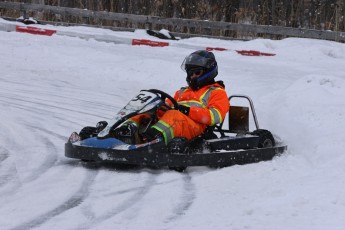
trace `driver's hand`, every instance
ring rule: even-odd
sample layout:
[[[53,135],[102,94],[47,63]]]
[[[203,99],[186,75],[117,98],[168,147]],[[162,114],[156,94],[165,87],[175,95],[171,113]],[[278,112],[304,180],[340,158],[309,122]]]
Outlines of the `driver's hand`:
[[[178,108],[177,108],[179,111],[187,116],[189,115],[190,107],[183,105],[179,104]]]
[[[165,112],[172,109],[169,104],[166,103],[164,104],[161,106],[160,106],[159,110],[161,110]]]

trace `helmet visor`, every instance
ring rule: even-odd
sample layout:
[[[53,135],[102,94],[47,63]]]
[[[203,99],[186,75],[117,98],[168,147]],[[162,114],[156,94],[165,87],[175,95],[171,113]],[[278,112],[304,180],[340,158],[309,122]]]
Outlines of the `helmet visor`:
[[[198,54],[193,53],[193,54],[190,55],[186,57],[181,65],[181,69],[185,71],[187,71],[187,68],[191,67],[196,68],[194,67],[210,68],[210,63],[212,63],[212,59],[201,56]]]
[[[188,68],[188,70],[186,70],[188,76],[192,76],[193,75],[197,76],[197,77],[202,75],[204,72],[204,68],[198,67],[194,68]]]

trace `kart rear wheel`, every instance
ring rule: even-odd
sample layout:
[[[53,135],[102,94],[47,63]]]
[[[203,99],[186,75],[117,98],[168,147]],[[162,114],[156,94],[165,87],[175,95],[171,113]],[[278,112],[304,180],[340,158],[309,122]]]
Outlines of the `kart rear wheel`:
[[[259,140],[258,147],[261,148],[265,148],[274,147],[275,145],[275,141],[273,137],[273,136],[270,131],[262,129],[259,129],[252,132],[253,135],[259,136]]]

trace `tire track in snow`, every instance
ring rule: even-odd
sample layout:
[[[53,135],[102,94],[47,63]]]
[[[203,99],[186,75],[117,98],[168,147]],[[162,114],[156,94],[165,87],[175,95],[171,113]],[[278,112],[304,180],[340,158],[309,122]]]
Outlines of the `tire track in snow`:
[[[183,182],[183,189],[179,204],[177,203],[172,214],[163,222],[167,224],[168,224],[175,221],[182,216],[185,215],[193,203],[196,196],[196,190],[195,186],[192,182],[192,177],[191,177],[188,173],[184,174],[182,178]]]
[[[0,147],[0,166],[2,162],[6,160],[9,156],[9,151],[5,148],[1,146]]]
[[[14,137],[10,135],[11,131],[9,127],[10,121],[5,117],[6,122],[2,123],[5,125],[0,127],[4,135],[4,140],[1,136],[0,141],[6,144],[6,148],[0,145],[0,189],[1,187],[0,193],[0,197],[4,197],[11,196],[13,193],[15,191],[22,186],[18,173],[15,160],[16,160],[15,155],[13,151],[8,149],[17,143],[13,143]],[[11,129],[13,128],[11,125]]]
[[[17,109],[31,113],[37,114],[38,113],[43,113],[47,114],[50,113],[55,114],[53,115],[61,121],[65,121],[68,122],[72,124],[76,124],[76,125],[81,127],[82,125],[82,124],[75,121],[75,119],[72,120],[61,117],[57,117],[58,114],[55,112],[50,111],[52,110],[47,110],[40,108],[34,108],[31,106],[26,106],[21,104],[15,103],[11,103],[11,107],[13,108],[17,108]],[[61,116],[64,116],[66,114],[61,114]],[[0,100],[1,103],[3,101],[1,100]],[[70,114],[69,117],[72,117]],[[78,116],[79,115],[75,116],[78,117]],[[80,113],[82,113],[81,111]]]
[[[22,182],[20,181],[16,167],[14,163],[7,165],[9,168],[7,172],[0,176],[0,181],[1,179],[0,186],[1,190],[0,193],[0,197],[4,197],[12,196],[14,192],[18,190],[22,185]]]
[[[58,157],[58,150],[54,143],[49,138],[42,135],[35,135],[38,140],[42,142],[46,150],[45,153],[48,154],[44,155],[45,159],[42,164],[39,165],[39,167],[33,169],[30,175],[25,178],[26,179],[19,180],[18,175],[17,169],[15,163],[10,163],[5,165],[9,169],[0,175],[0,187],[10,182],[16,182],[15,185],[10,188],[5,188],[7,189],[6,194],[10,194],[14,192],[24,185],[40,178],[43,174],[47,172],[56,164]],[[23,125],[37,130],[41,132],[47,133],[55,137],[62,139],[63,137],[58,134],[45,129],[41,128],[28,124]],[[5,148],[1,151],[0,147],[0,167],[2,162],[6,160],[10,156],[9,151]],[[6,168],[4,166],[0,169]]]
[[[8,183],[17,179],[18,179],[17,174],[16,168],[14,164],[13,163],[5,164],[4,164],[7,159],[9,159],[9,151],[5,148],[0,146],[0,187],[1,187]]]
[[[96,175],[97,177],[98,171],[93,167],[83,165],[83,167],[87,169],[85,178],[81,186],[78,191],[73,194],[70,198],[55,208],[50,211],[45,213],[38,217],[33,219],[33,220],[27,222],[19,225],[11,229],[12,230],[25,230],[34,228],[39,226],[48,221],[54,217],[59,215],[63,213],[80,205],[89,196],[90,190],[89,192],[90,187],[94,182]]]
[[[26,126],[39,131],[43,133],[45,133],[56,138],[61,140],[65,142],[67,141],[68,137],[69,136],[64,136],[59,134],[56,132],[54,132],[45,128],[37,126],[37,125],[26,124]]]
[[[1,167],[0,174],[0,187],[1,187],[12,181],[15,181],[13,180],[18,179],[17,176],[17,174],[15,166],[12,164],[11,164],[8,169],[4,172],[2,172],[3,167]]]
[[[48,112],[55,113],[50,109],[56,109],[59,111],[65,111],[77,113],[79,114],[82,113],[85,115],[87,115],[95,117],[100,117],[100,114],[92,113],[88,112],[85,110],[83,110],[83,111],[65,107],[53,105],[46,103],[41,102],[27,99],[23,99],[12,97],[6,95],[1,97],[9,100],[0,100],[2,102],[6,103],[6,104],[10,103],[11,107],[14,104],[16,104],[15,102],[20,102],[16,105],[24,106],[26,104],[31,104],[34,106],[27,106],[27,107],[36,109],[39,108],[46,108]]]
[[[37,141],[40,141],[45,150],[43,151],[44,155],[42,153],[42,157],[45,157],[44,161],[36,168],[34,168],[30,175],[23,180],[21,181],[24,183],[28,183],[33,181],[37,179],[47,172],[55,165],[58,160],[59,151],[57,147],[51,139],[50,137],[51,136],[61,138],[63,137],[59,135],[46,129],[37,127],[37,126],[27,123],[23,125],[33,130],[37,130],[40,132],[38,133],[34,133],[34,136],[37,137]],[[50,136],[49,136],[43,135],[46,133],[50,135]]]
[[[49,139],[45,137],[43,137],[38,140],[45,142],[44,143],[44,144],[46,151],[45,159],[41,165],[37,168],[34,169],[30,176],[29,176],[24,180],[22,181],[25,183],[31,182],[37,179],[50,170],[56,163],[58,159],[58,152],[57,147],[55,147],[53,142]]]
[[[34,114],[45,114],[47,115],[43,117],[49,117],[53,116],[55,120],[56,118],[62,121],[66,121],[70,123],[75,124],[79,127],[82,127],[85,122],[83,122],[80,118],[80,114],[85,114],[85,110],[75,110],[65,109],[65,111],[69,112],[73,111],[73,113],[69,113],[66,117],[66,113],[61,111],[57,112],[58,111],[53,111],[44,107],[36,107],[34,106],[21,104],[17,102],[11,102],[4,100],[0,99],[0,103],[2,103],[6,106],[11,106],[9,107],[14,108]],[[92,117],[96,117],[100,120],[107,120],[110,118],[101,115],[97,115],[89,113],[88,115]],[[64,118],[67,117],[71,119]]]
[[[11,163],[11,165],[5,165],[10,168],[6,173],[0,176],[0,187],[10,182],[19,181],[10,190],[6,191],[6,194],[10,194],[20,189],[23,185],[31,182],[36,180],[51,169],[56,163],[58,158],[58,152],[57,148],[54,144],[48,137],[44,137],[41,135],[35,135],[39,141],[41,141],[46,149],[44,157],[45,157],[44,161],[38,167],[33,169],[24,179],[19,180],[18,176],[18,172],[15,163]],[[31,125],[25,124],[26,127]],[[1,160],[0,163],[1,166]]]
[[[143,185],[136,188],[131,189],[130,191],[126,190],[118,191],[117,194],[121,194],[126,193],[133,191],[135,191],[133,195],[123,201],[123,202],[113,209],[98,217],[92,219],[93,215],[89,215],[89,217],[92,217],[90,221],[76,228],[78,230],[92,229],[92,227],[101,223],[127,210],[130,208],[142,199],[151,189],[156,183],[155,182],[158,175],[153,174],[149,174],[148,178],[147,179]],[[85,213],[91,213],[90,211],[84,210]]]
[[[59,153],[59,149],[56,146],[51,138],[52,137],[54,137],[63,141],[64,143],[67,139],[68,138],[57,133],[42,127],[38,127],[37,125],[27,124],[25,124],[25,126],[30,128],[31,129],[36,130],[40,132],[38,140],[42,141],[44,144],[46,151],[47,155],[45,160],[41,166],[33,171],[33,173],[29,177],[24,180],[25,183],[31,182],[37,179],[52,168],[57,165]],[[43,134],[48,134],[49,136],[48,137]]]
[[[23,111],[36,115],[39,120],[40,115],[47,117],[53,114],[54,118],[54,119],[58,119],[60,121],[64,124],[67,123],[74,124],[78,126],[83,127],[82,126],[84,122],[79,121],[80,115],[78,114],[84,113],[84,111],[78,110],[74,110],[74,111],[77,115],[72,116],[74,115],[69,114],[68,118],[70,119],[66,118],[65,113],[57,112],[51,110],[44,107],[37,107],[23,104],[16,102],[12,102],[0,99],[0,103],[2,103],[5,105],[10,105],[11,108],[16,108]],[[65,138],[64,136],[64,140],[65,142],[68,137],[67,135]],[[104,117],[100,117],[100,119],[107,119]],[[69,112],[72,110],[66,110]],[[36,128],[40,128],[37,125]],[[58,138],[62,139],[61,136]],[[44,130],[47,131],[49,130]]]
[[[87,110],[83,109],[82,114],[87,114],[93,116],[99,116],[98,111],[107,111],[114,112],[114,104],[106,104],[95,101],[94,98],[104,98],[104,94],[109,96],[109,93],[101,92],[91,96],[89,91],[82,90],[79,88],[67,90],[64,86],[63,90],[65,91],[62,94],[60,89],[56,91],[56,87],[46,88],[42,89],[41,85],[39,86],[28,83],[23,84],[23,83],[10,82],[11,84],[2,89],[0,93],[1,97],[13,100],[21,100],[27,103],[32,103],[40,105],[46,105],[57,108],[62,109],[68,109],[75,112],[75,105],[81,106],[84,108],[86,107],[82,105],[87,105]],[[16,84],[23,87],[17,87],[17,89],[13,89],[12,84]],[[114,97],[120,97],[123,95],[111,94]],[[80,95],[87,95],[88,98],[78,96]],[[60,106],[55,105],[63,105],[63,108]],[[85,112],[93,112],[89,114]],[[79,113],[82,111],[78,111]]]

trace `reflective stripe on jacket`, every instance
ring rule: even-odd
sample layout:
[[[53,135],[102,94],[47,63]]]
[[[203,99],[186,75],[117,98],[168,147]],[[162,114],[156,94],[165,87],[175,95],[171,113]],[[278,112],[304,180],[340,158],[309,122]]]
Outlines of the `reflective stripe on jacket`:
[[[175,93],[174,99],[179,103],[190,107],[189,114],[188,116],[177,110],[169,110],[165,112],[158,110],[156,114],[160,120],[151,127],[161,132],[164,138],[165,144],[169,143],[176,136],[187,138],[189,140],[203,133],[207,127],[220,123],[224,120],[226,114],[229,110],[229,101],[225,90],[220,84],[216,83],[204,87],[196,91],[194,91],[188,87],[182,88]],[[144,120],[149,118],[147,114],[140,114],[130,119],[129,122],[133,122],[140,125]],[[166,102],[172,106],[172,104],[168,99]]]
[[[179,90],[175,93],[174,98],[179,104],[182,104],[190,107],[189,117],[196,122],[210,126],[220,123],[224,120],[226,114],[229,110],[230,106],[226,92],[224,88],[219,83],[214,83],[214,84],[206,86],[194,92],[190,87],[184,87]],[[171,103],[169,100],[168,102],[170,105]]]

